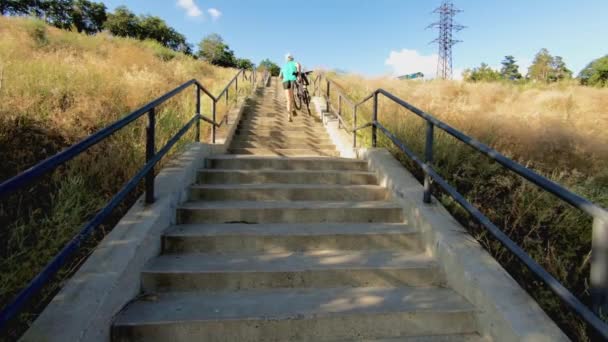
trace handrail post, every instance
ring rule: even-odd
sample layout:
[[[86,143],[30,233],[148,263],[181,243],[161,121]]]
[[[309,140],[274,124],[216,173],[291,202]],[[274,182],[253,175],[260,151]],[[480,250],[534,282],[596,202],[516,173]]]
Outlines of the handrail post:
[[[329,112],[330,110],[330,84],[329,80],[326,80],[327,87],[326,98],[326,112]],[[325,123],[325,114],[323,111],[322,118],[323,123]]]
[[[200,88],[197,84],[196,87],[196,114],[198,118],[196,122],[195,133],[195,142],[200,142],[200,127],[201,107],[201,92]]]
[[[426,140],[425,147],[425,162],[429,167],[433,160],[433,152],[434,130],[434,124],[427,120]],[[431,178],[429,174],[425,172],[424,184],[424,188],[423,203],[431,203]]]
[[[225,97],[225,104],[228,105],[229,99],[229,88],[230,87],[226,88]]]
[[[353,109],[353,148],[356,149],[357,139],[357,131],[355,130],[357,126],[357,108],[356,105]]]
[[[608,222],[606,222],[597,217],[593,220],[592,243],[591,270],[591,284],[592,306],[593,311],[598,314],[601,312],[605,314],[607,313],[608,301]]]
[[[212,135],[211,140],[212,144],[215,144],[216,138],[216,124],[215,126],[216,118],[216,102],[214,99],[212,102],[212,122],[213,120],[212,127]]]
[[[238,98],[238,76],[235,80],[235,92]]]
[[[146,164],[153,159],[156,152],[155,151],[155,108],[152,108],[148,113],[148,122],[146,140]],[[148,204],[154,203],[154,196],[155,198],[154,189],[154,167],[148,173],[145,178],[145,203]]]
[[[373,98],[373,103],[372,124],[372,147],[375,148],[377,147],[377,125],[378,113],[378,92],[375,92]]]
[[[341,118],[342,112],[342,96],[343,95],[339,94],[338,99],[338,114],[339,118]],[[341,120],[338,120],[338,128],[341,128]]]

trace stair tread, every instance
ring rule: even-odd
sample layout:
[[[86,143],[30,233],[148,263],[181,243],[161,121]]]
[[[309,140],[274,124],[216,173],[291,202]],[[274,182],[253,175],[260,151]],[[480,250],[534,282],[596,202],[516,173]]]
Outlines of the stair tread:
[[[367,208],[377,208],[400,209],[401,207],[396,203],[392,201],[193,201],[186,202],[179,207],[181,209],[191,210],[204,209],[241,209],[245,210],[250,209],[336,209],[352,208],[356,209]]]
[[[329,340],[321,340],[324,342],[491,342],[491,340],[485,337],[483,337],[477,334],[450,334],[448,335],[438,335],[416,336],[410,336],[386,338],[372,339],[363,339]]]
[[[294,223],[282,224],[245,224],[241,223],[235,224],[223,224],[189,224],[177,225],[170,228],[164,235],[174,237],[224,236],[232,235],[243,236],[268,236],[281,235],[298,236],[321,235],[352,235],[356,234],[360,235],[373,234],[418,234],[417,230],[405,224],[399,223],[333,223],[311,224]]]
[[[258,272],[283,272],[287,271],[296,272],[322,270],[363,269],[372,269],[380,271],[387,269],[431,268],[436,265],[432,258],[424,253],[403,251],[354,251],[332,250],[318,250],[303,252],[279,252],[201,253],[162,255],[152,260],[143,271],[150,273],[179,273]]]
[[[391,288],[371,288],[361,288],[295,289],[245,290],[233,292],[185,293],[173,292],[150,295],[146,299],[134,302],[118,315],[114,323],[114,326],[152,324],[160,322],[238,320],[261,320],[299,318],[297,319],[343,316],[363,314],[379,314],[417,312],[445,312],[454,313],[474,311],[474,307],[467,301],[451,289],[407,287]]]
[[[348,184],[344,185],[336,184],[295,184],[273,183],[256,183],[252,184],[195,184],[191,186],[191,188],[202,189],[238,190],[283,189],[331,189],[340,190],[361,189],[378,190],[385,189],[384,187],[377,185],[352,185]]]
[[[272,169],[200,169],[199,172],[212,173],[273,173],[290,174],[294,173],[317,174],[325,174],[330,173],[341,174],[346,173],[350,174],[371,175],[375,175],[373,172],[356,170],[309,170],[305,169],[299,170]]]
[[[211,156],[206,159],[211,160],[271,160],[294,161],[305,161],[318,162],[325,161],[340,162],[358,164],[367,164],[367,162],[361,160],[349,158],[331,157],[293,157],[271,156],[238,155],[232,154],[225,154],[223,155],[219,155]]]

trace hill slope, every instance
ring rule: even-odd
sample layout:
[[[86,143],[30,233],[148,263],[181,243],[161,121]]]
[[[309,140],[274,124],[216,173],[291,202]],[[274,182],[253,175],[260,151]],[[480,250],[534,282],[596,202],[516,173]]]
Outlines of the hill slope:
[[[189,79],[196,78],[217,95],[237,70],[219,68],[167,49],[152,41],[140,41],[101,34],[91,36],[60,30],[33,19],[0,17],[0,161],[0,182],[105,126]],[[146,119],[142,118],[52,174],[40,180],[28,189],[0,201],[0,296],[1,307],[37,273],[95,211],[99,209],[143,165],[144,157]],[[194,115],[194,91],[187,91],[159,108],[157,120],[157,146],[161,146]],[[36,311],[54,291],[59,282],[46,291],[32,311]],[[139,191],[116,214],[117,218],[138,195]],[[219,117],[227,108],[222,100],[218,107]],[[203,98],[204,113],[209,113],[209,100]],[[90,248],[105,234],[100,232],[90,243]],[[193,141],[193,135],[188,135],[182,141]],[[69,269],[76,268],[85,253]],[[21,321],[29,321],[33,317],[26,315]],[[104,230],[109,230],[113,222],[108,223]]]

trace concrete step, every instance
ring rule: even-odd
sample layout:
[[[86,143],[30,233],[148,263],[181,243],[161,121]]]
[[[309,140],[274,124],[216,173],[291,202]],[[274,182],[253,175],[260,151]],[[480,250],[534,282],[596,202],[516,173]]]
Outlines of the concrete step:
[[[372,339],[355,339],[325,340],[321,340],[324,342],[492,342],[491,338],[483,337],[477,334],[456,334],[452,335],[438,335],[416,336],[408,336],[388,338]]]
[[[213,185],[195,185],[190,187],[190,200],[221,201],[229,200],[240,201],[265,201],[269,200],[292,201],[317,201],[321,200],[338,201],[348,200],[355,201],[367,201],[384,200],[388,199],[388,193],[384,187],[373,185],[357,185],[283,184],[215,184]]]
[[[261,137],[235,136],[233,140],[232,139],[232,144],[243,143],[261,143],[300,144],[308,144],[331,145],[334,149],[335,146],[330,138],[322,138],[316,137],[312,138],[302,137],[276,138],[270,139]]]
[[[294,156],[319,156],[336,157],[340,155],[340,154],[335,148],[326,150],[314,149],[291,149],[269,148],[230,148],[227,152],[239,155],[249,155],[272,156],[287,156],[285,157]]]
[[[369,339],[456,334],[475,334],[476,327],[474,307],[452,290],[440,288],[405,288],[343,288],[321,289],[278,289],[212,293],[170,293],[144,296],[141,300],[132,303],[116,317],[112,329],[113,341],[144,341],[148,342],[165,341],[211,341],[316,341],[346,339]]]
[[[252,224],[273,223],[321,223],[325,222],[346,223],[356,223],[375,222],[396,223],[403,222],[402,208],[394,202],[382,201],[353,202],[349,201],[301,201],[293,202],[271,201],[213,201],[209,202],[187,202],[177,209],[177,224],[202,223],[248,223]]]
[[[314,157],[267,157],[247,155],[219,155],[207,158],[208,168],[223,169],[252,170],[318,170],[316,171],[327,170],[368,171],[368,167],[366,162],[361,160],[342,158]]]
[[[245,140],[233,141],[230,146],[231,149],[254,148],[288,149],[298,149],[321,150],[337,150],[334,144],[328,143],[324,144],[310,140],[305,142],[303,141],[286,141],[280,142],[272,140],[267,139],[263,141],[251,141]]]
[[[320,224],[208,224],[177,225],[169,229],[163,236],[163,253],[169,254],[186,253],[235,252],[261,252],[310,251],[326,249],[351,250],[399,250],[422,251],[420,236],[418,231],[404,224],[370,223],[352,223],[346,224],[324,223]]]
[[[293,171],[289,170],[248,170],[204,169],[199,171],[198,176],[198,183],[205,184],[256,184],[269,183],[292,184],[323,184],[346,185],[356,185],[377,184],[376,176],[372,172],[358,171],[336,171],[328,170],[324,171],[304,170]]]
[[[320,130],[286,130],[278,129],[256,130],[244,130],[238,129],[235,131],[235,135],[240,136],[254,137],[275,138],[279,138],[288,139],[293,137],[300,138],[307,138],[312,139],[321,138],[325,139],[329,138],[328,134],[324,131]]]
[[[142,292],[149,293],[186,291],[231,291],[247,289],[280,288],[380,287],[421,286],[440,286],[441,281],[437,267],[431,258],[425,254],[402,251],[361,251],[317,250],[305,252],[246,253],[242,252],[228,253],[169,255],[164,255],[152,260],[142,272]]]

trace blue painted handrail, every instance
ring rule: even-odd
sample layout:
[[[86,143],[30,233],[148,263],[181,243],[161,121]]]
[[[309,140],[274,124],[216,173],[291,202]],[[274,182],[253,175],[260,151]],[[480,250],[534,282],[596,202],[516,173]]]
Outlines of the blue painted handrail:
[[[228,83],[222,92],[217,96],[213,96],[204,86],[194,79],[188,81],[88,137],[0,184],[0,199],[20,189],[79,155],[86,150],[109,137],[144,115],[148,115],[148,125],[146,141],[146,163],[112,198],[90,221],[85,224],[77,235],[69,242],[63,248],[26,287],[21,290],[0,312],[0,331],[4,331],[13,318],[20,313],[31,298],[43,288],[78,249],[85,240],[112,212],[141,181],[145,179],[146,187],[146,204],[154,203],[154,167],[170,150],[192,127],[196,126],[196,141],[200,142],[200,120],[212,124],[212,143],[215,143],[215,129],[221,125],[216,122],[216,104],[224,94],[228,99],[228,90],[233,83],[238,91],[238,78],[241,74],[245,80],[245,70],[240,70]],[[191,86],[195,86],[196,94],[196,103],[195,114],[157,153],[154,148],[155,136],[155,109],[162,104]],[[212,101],[212,119],[201,115],[201,93],[207,95]],[[256,85],[256,73],[254,69],[248,79],[252,84]]]
[[[497,151],[430,115],[383,89],[377,89],[357,103],[350,99],[342,92],[337,84],[323,75],[319,75],[314,81],[315,92],[321,93],[321,84],[324,77],[327,88],[323,95],[328,105],[328,110],[333,107],[331,103],[330,90],[333,83],[339,100],[338,111],[334,110],[341,125],[349,132],[353,133],[353,147],[356,148],[356,136],[358,131],[368,127],[372,128],[372,147],[377,147],[377,132],[378,128],[398,148],[423,170],[425,175],[424,184],[423,202],[431,203],[430,182],[434,181],[457,202],[498,241],[521,262],[567,306],[592,328],[603,339],[608,341],[608,324],[598,317],[601,308],[608,308],[608,210],[576,194],[501,154]],[[593,311],[586,306],[511,239],[485,216],[432,168],[434,130],[435,126],[469,146],[546,191],[593,217],[593,234],[591,272]],[[382,95],[425,120],[427,124],[424,161],[420,158],[391,132],[378,121],[378,95]],[[373,100],[372,121],[357,127],[357,108],[369,100]],[[342,102],[350,106],[353,113],[353,129],[347,129],[341,110]]]

